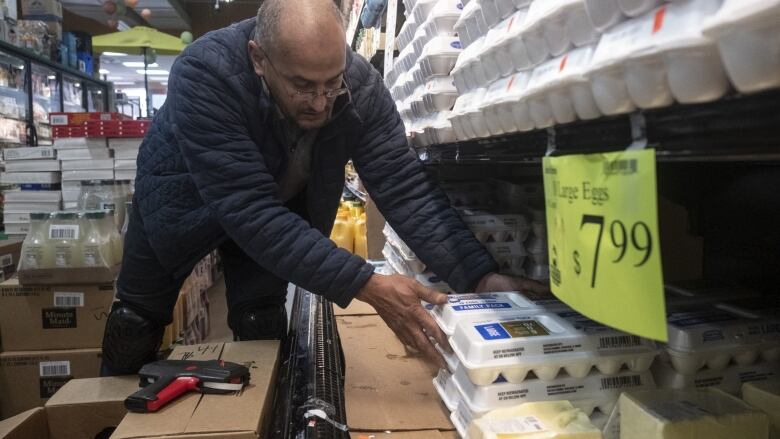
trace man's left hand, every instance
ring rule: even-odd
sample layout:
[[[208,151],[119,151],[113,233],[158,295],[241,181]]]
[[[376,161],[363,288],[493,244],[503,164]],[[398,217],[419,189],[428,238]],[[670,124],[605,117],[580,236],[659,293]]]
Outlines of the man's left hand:
[[[533,280],[522,277],[504,275],[497,273],[489,273],[482,278],[475,289],[476,293],[513,291],[530,291],[540,293],[550,293],[549,286]]]

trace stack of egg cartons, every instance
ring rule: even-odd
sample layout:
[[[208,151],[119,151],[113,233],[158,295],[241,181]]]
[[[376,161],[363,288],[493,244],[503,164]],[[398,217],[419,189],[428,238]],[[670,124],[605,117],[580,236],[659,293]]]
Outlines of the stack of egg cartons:
[[[455,137],[449,118],[450,111],[457,97],[457,91],[450,73],[461,51],[461,44],[455,32],[454,28],[463,7],[459,0],[412,0],[405,2],[407,18],[397,37],[397,44],[401,51],[386,79],[392,96],[405,124],[408,136],[415,145],[420,146],[454,141]]]
[[[715,387],[737,396],[745,382],[780,379],[780,301],[776,298],[767,298],[730,288],[708,288],[702,293],[684,290],[685,295],[667,293],[668,311],[667,319],[669,339],[660,360],[653,365],[653,373],[660,388],[681,389]]]
[[[451,288],[446,283],[433,273],[428,271],[424,263],[418,259],[412,251],[388,224],[385,224],[383,232],[385,236],[386,240],[385,246],[382,253],[385,258],[391,273],[398,274],[415,279],[424,286],[431,289],[448,293],[452,292]]]
[[[451,295],[447,304],[434,307],[430,312],[448,337],[454,354],[446,356],[448,370],[441,370],[433,382],[445,404],[452,413],[451,418],[459,433],[464,436],[469,424],[489,411],[537,401],[567,400],[590,415],[595,424],[603,426],[622,391],[656,388],[649,369],[658,351],[654,342],[607,327],[586,318],[550,295],[514,292],[499,293]]]
[[[77,209],[82,191],[81,181],[99,181],[114,182],[114,161],[108,148],[105,138],[75,137],[54,138],[54,147],[57,151],[58,157],[61,162],[62,174],[62,195],[65,209]]]
[[[57,160],[53,148],[49,147],[4,148],[5,171],[0,178],[0,182],[5,185],[11,185],[15,189],[4,191],[4,203],[3,216],[6,233],[10,235],[25,235],[29,230],[30,221],[29,214],[33,212],[53,212],[60,209],[61,196],[60,191],[60,164]]]

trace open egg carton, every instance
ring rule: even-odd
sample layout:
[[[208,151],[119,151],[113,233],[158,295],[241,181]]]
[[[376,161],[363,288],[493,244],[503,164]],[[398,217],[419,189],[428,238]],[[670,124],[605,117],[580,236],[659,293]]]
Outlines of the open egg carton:
[[[479,318],[485,319],[508,314],[517,314],[527,312],[550,311],[558,311],[569,310],[568,306],[553,295],[549,293],[517,292],[496,292],[494,293],[468,294],[454,294],[449,296],[446,304],[433,306],[431,313],[443,332],[449,336],[453,335],[458,322],[468,319]]]
[[[780,379],[780,362],[771,362],[765,361],[747,365],[732,364],[721,370],[717,370],[705,368],[688,375],[680,373],[670,363],[663,361],[656,361],[651,368],[655,380],[659,388],[680,389],[686,389],[710,387],[714,387],[734,395],[739,395],[742,385],[747,382],[773,380]]]
[[[659,351],[654,342],[607,327],[588,319],[573,311],[553,312],[538,311],[504,315],[487,319],[477,317],[460,321],[449,341],[453,350],[472,382],[478,385],[489,385],[501,375],[510,383],[522,383],[531,372],[542,381],[552,381],[564,370],[570,377],[581,378],[587,376],[594,367],[604,374],[613,375],[625,367],[635,372],[647,371]]]
[[[553,401],[563,399],[567,400],[590,416],[597,411],[607,415],[611,413],[619,397],[622,392],[652,389],[657,388],[650,371],[638,372],[624,371],[612,376],[607,376],[594,371],[582,378],[563,376],[548,382],[537,379],[530,379],[518,384],[509,383],[501,378],[488,386],[477,386],[471,382],[462,366],[453,373],[442,370],[433,381],[436,389],[445,405],[453,414],[452,419],[454,423],[466,426],[472,421],[481,417],[492,410],[509,407],[527,402]]]
[[[771,362],[780,362],[780,317],[775,309],[769,308],[765,311],[751,310],[743,306],[726,304],[710,305],[671,305],[667,313],[668,335],[668,342],[664,347],[663,361],[668,361],[675,370],[685,375],[693,375],[705,367],[717,371],[723,370],[732,363],[742,366],[755,364],[760,360]]]

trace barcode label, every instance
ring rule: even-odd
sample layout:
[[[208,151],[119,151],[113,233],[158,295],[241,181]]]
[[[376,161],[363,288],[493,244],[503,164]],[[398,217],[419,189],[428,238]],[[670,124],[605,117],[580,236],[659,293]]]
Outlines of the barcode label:
[[[84,293],[74,292],[54,292],[54,307],[65,307],[69,308],[78,307],[84,307]]]
[[[642,385],[641,376],[639,375],[633,375],[629,376],[606,377],[601,379],[601,390],[620,389],[627,388],[638,387]]]
[[[115,210],[115,203],[111,203],[106,202],[102,203],[101,204],[100,210]]]
[[[638,163],[637,159],[622,159],[604,163],[604,173],[608,175],[621,174],[634,174],[638,172]]]
[[[639,346],[643,343],[640,337],[632,335],[623,335],[621,336],[615,336],[601,337],[599,340],[599,349],[606,349],[628,347]]]
[[[48,149],[44,149],[40,151],[40,156],[48,158],[49,157],[53,157],[53,150]]]
[[[4,268],[13,265],[13,258],[11,254],[5,254],[7,255],[0,256],[0,267]]]
[[[51,225],[50,230],[49,239],[79,239],[79,225]]]
[[[40,377],[71,376],[70,361],[50,361],[48,362],[39,362],[40,370]]]
[[[67,125],[68,123],[68,116],[66,115],[54,115],[50,116],[50,121],[51,125]]]

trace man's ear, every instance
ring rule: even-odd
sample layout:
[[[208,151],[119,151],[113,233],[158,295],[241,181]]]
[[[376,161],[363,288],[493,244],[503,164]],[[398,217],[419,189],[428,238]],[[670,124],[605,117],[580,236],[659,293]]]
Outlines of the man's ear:
[[[253,65],[256,74],[260,76],[264,76],[265,53],[260,48],[255,41],[250,40],[248,43],[248,49]]]

